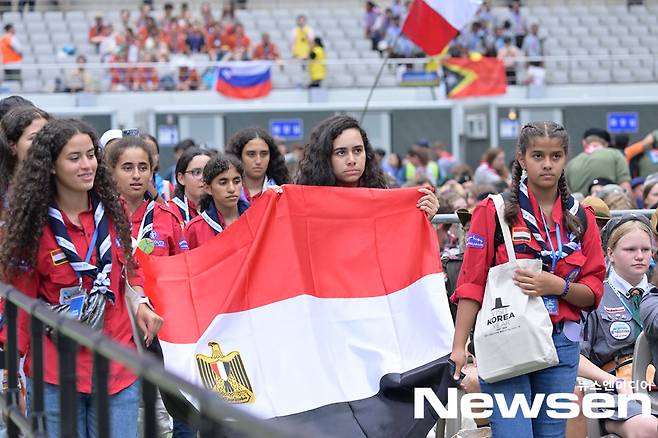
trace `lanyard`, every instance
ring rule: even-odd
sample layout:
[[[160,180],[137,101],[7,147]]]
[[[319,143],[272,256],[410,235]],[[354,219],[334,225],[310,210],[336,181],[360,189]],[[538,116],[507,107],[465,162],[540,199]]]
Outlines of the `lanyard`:
[[[558,252],[555,251],[547,224],[547,221],[543,211],[541,211],[542,219],[544,226],[548,242],[550,246],[551,250],[551,258],[552,260],[551,273],[555,272],[557,261],[563,256],[562,249],[562,244],[560,228],[559,224],[556,221],[556,234],[558,246]]]
[[[98,235],[98,228],[96,227],[93,234],[91,243],[90,244],[85,260],[86,263],[89,263],[93,252],[95,248]],[[82,278],[81,274],[77,271],[74,270],[79,279],[80,285],[82,285]]]

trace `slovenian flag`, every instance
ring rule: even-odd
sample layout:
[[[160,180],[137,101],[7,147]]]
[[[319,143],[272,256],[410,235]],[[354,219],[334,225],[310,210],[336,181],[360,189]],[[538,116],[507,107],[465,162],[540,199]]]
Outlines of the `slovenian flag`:
[[[238,61],[234,62],[219,62],[217,69],[216,91],[228,97],[239,99],[251,99],[263,97],[268,95],[272,89],[271,72],[271,67],[272,63],[268,61],[257,61],[241,62]]]
[[[402,31],[406,36],[425,51],[429,56],[439,55],[457,33],[469,23],[480,6],[482,0],[413,0],[403,26]]]
[[[233,225],[200,248],[172,257],[151,257],[137,251],[146,275],[146,290],[158,313],[165,321],[159,335],[166,368],[199,385],[207,387],[223,399],[261,418],[272,419],[294,430],[315,430],[323,436],[425,437],[438,418],[426,402],[424,420],[415,420],[413,411],[414,387],[431,387],[445,404],[448,387],[454,385],[448,362],[454,330],[447,300],[436,233],[424,214],[415,207],[419,194],[416,189],[385,190],[358,188],[335,188],[285,185],[281,195],[269,191]]]

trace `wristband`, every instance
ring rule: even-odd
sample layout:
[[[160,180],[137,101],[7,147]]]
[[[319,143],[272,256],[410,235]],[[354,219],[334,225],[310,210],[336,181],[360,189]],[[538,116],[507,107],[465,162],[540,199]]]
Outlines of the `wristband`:
[[[560,296],[560,298],[565,298],[567,294],[568,294],[570,290],[570,286],[571,282],[570,278],[566,278],[564,288],[562,293]]]

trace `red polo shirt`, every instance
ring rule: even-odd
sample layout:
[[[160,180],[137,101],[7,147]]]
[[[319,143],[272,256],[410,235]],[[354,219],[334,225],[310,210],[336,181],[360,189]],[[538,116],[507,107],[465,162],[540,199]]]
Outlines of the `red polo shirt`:
[[[176,213],[180,214],[175,204],[171,204],[167,205],[156,203],[153,212],[153,230],[151,234],[151,238],[154,243],[154,249],[151,255],[158,256],[166,256],[175,255],[188,249],[188,246],[184,234],[182,224]],[[132,227],[131,232],[132,237],[137,239],[137,235],[149,201],[145,201],[131,216]]]
[[[172,211],[178,219],[180,223],[185,225],[183,215],[180,210],[178,206],[172,201],[167,201]],[[197,207],[192,201],[188,200],[187,202],[190,216],[190,220],[198,216]]]
[[[214,229],[207,223],[201,215],[199,215],[190,221],[185,227],[185,236],[190,250],[200,246],[211,239],[216,236]],[[221,215],[219,215],[220,225],[225,228]]]
[[[49,225],[45,224],[41,238],[34,270],[16,279],[15,286],[31,298],[38,298],[52,304],[59,303],[61,289],[78,285],[78,278],[67,260],[61,261],[61,250]],[[125,301],[125,279],[122,273],[126,261],[122,250],[117,243],[117,237],[113,223],[110,218],[109,226],[112,249],[112,270],[110,274],[110,288],[114,293],[117,301],[112,305],[109,301],[106,306],[103,333],[121,345],[135,349],[131,326]],[[80,226],[75,225],[62,213],[67,231],[80,257],[86,256],[95,229],[92,209],[79,215]],[[77,391],[83,393],[91,393],[93,355],[86,348],[81,348],[77,355]],[[108,378],[108,389],[110,394],[114,394],[131,385],[137,378],[134,374],[117,362],[111,362]],[[44,337],[44,382],[58,385],[58,353],[55,345],[48,337]],[[27,352],[25,368],[27,374],[31,376],[31,356],[28,348],[29,340],[29,321],[24,313],[20,321],[20,332],[19,347],[22,353]],[[138,269],[128,277],[131,285],[143,287],[143,272]],[[83,276],[83,284],[87,291],[91,289],[93,279],[88,276]],[[93,251],[90,263],[96,264],[97,251]]]
[[[464,297],[482,303],[489,269],[493,260],[495,266],[509,261],[504,243],[494,249],[493,245],[496,226],[496,212],[494,202],[488,198],[479,204],[473,212],[461,271],[459,276],[456,290],[451,300],[456,303]],[[588,286],[595,295],[595,303],[592,308],[597,307],[603,294],[603,282],[606,271],[599,231],[591,207],[586,207],[587,229],[581,241],[581,249],[558,261],[556,265],[555,275],[565,279],[575,268],[581,269],[575,282]],[[529,231],[519,211],[512,233],[514,243],[525,243],[535,250],[540,251],[540,246]],[[559,309],[557,315],[551,315],[551,319],[554,324],[563,320],[580,321],[580,308],[558,297]],[[551,214],[554,223],[561,223],[562,241],[566,242],[566,231],[562,223],[562,205],[558,196]],[[531,192],[530,199],[542,237],[547,243],[541,211]],[[554,224],[549,230],[553,246],[557,248],[556,228]],[[536,258],[533,254],[517,254],[517,258]],[[529,241],[525,240],[529,233]],[[515,234],[519,240],[514,240]]]

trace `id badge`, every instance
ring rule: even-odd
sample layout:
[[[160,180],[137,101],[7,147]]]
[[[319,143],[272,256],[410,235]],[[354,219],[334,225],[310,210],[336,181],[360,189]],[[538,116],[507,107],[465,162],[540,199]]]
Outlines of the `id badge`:
[[[60,304],[69,304],[69,316],[70,316],[76,319],[80,319],[82,313],[82,309],[84,301],[86,294],[84,290],[79,287],[69,287],[60,289],[60,298],[59,300]]]
[[[545,307],[550,315],[557,315],[559,311],[559,307],[558,300],[557,296],[551,295],[553,296],[543,296],[542,298],[544,302]]]

